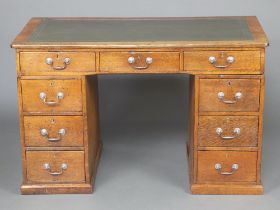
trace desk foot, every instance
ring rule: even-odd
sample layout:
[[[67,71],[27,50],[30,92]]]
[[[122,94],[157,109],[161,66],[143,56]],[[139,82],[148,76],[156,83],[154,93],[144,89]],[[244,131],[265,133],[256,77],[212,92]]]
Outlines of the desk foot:
[[[36,194],[88,194],[92,193],[92,184],[90,183],[78,183],[76,184],[70,183],[68,184],[22,184],[20,190],[21,190],[21,194],[25,195]]]
[[[192,184],[190,188],[191,188],[191,193],[194,194],[209,194],[216,195],[220,194],[235,195],[259,195],[263,194],[263,187],[260,183],[260,185],[256,185],[252,184],[253,185],[247,184]]]

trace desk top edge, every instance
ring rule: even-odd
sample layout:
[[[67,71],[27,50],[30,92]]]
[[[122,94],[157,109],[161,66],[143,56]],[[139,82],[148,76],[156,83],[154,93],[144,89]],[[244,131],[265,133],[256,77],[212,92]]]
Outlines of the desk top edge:
[[[256,16],[227,16],[225,17],[219,16],[217,17],[125,17],[121,18],[103,17],[39,17],[30,18],[32,19],[27,23],[23,29],[11,44],[12,48],[26,49],[55,48],[124,48],[178,48],[201,47],[265,47],[269,45],[269,43],[265,33],[262,28]],[[28,39],[30,36],[44,20],[90,20],[120,20],[124,21],[129,20],[196,20],[201,19],[210,20],[215,18],[224,19],[228,19],[245,18],[247,22],[250,32],[253,38],[252,40],[237,40],[221,41],[217,40],[213,41],[143,41],[139,42],[135,41],[131,42],[85,42],[31,42]]]

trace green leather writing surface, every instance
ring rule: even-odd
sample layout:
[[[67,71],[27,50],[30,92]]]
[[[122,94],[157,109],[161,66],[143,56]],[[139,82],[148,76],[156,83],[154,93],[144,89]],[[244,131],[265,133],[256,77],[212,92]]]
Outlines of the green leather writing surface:
[[[236,18],[221,18],[173,19],[51,19],[45,18],[28,38],[28,42],[138,42],[161,41],[233,41],[252,40],[253,38],[247,24],[246,19],[242,17]]]

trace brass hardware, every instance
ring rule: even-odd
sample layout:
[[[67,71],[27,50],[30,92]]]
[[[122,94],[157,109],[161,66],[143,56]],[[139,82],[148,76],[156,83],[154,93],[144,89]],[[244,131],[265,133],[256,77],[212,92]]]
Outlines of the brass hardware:
[[[49,174],[53,176],[57,176],[63,174],[64,171],[67,170],[68,166],[66,163],[62,163],[60,167],[61,170],[57,172],[52,172],[51,167],[49,163],[44,163],[43,166],[44,169],[48,171]]]
[[[224,175],[231,175],[233,174],[238,170],[239,166],[238,164],[232,164],[231,170],[232,169],[230,172],[222,172],[222,165],[220,163],[216,163],[215,165],[215,169],[217,170],[219,174]]]
[[[226,59],[227,64],[225,65],[218,65],[217,62],[217,58],[214,56],[210,56],[208,60],[209,60],[209,61],[214,67],[219,68],[225,68],[232,64],[234,61],[235,60],[233,56],[228,56]],[[223,53],[222,56],[223,58]]]
[[[242,95],[242,93],[240,92],[235,93],[235,100],[228,100],[224,99],[225,94],[223,93],[225,92],[219,92],[217,95],[219,100],[220,99],[223,103],[228,104],[233,104],[237,102],[237,101],[241,99]]]
[[[46,60],[46,64],[51,66],[54,70],[62,70],[66,69],[66,67],[70,64],[71,60],[70,58],[64,58],[63,64],[65,65],[61,66],[54,66],[53,61],[53,60],[52,58],[47,58]]]
[[[134,64],[136,60],[135,57],[132,56],[128,58],[128,63],[135,69],[140,70],[147,69],[153,62],[153,58],[151,57],[147,57],[145,60],[146,65],[144,66],[136,66],[132,64]],[[138,55],[138,59],[140,60],[141,59]]]
[[[64,97],[64,93],[62,92],[58,92],[56,98],[58,99],[55,101],[47,101],[47,94],[43,92],[40,92],[39,96],[42,101],[46,104],[50,106],[53,106],[59,104],[60,100],[62,100]]]
[[[135,62],[135,58],[131,56],[131,57],[128,58],[128,62],[129,64],[133,64]]]
[[[46,138],[47,138],[48,141],[52,142],[56,142],[61,140],[62,139],[62,135],[63,136],[66,134],[66,130],[64,128],[60,129],[59,129],[58,133],[59,137],[55,138],[50,138],[48,133],[47,129],[44,128],[40,130],[41,137],[42,136]]]
[[[241,132],[241,129],[239,128],[234,128],[233,132],[234,134],[234,136],[224,136],[223,133],[223,129],[219,127],[219,128],[216,129],[216,134],[220,137],[225,140],[231,140],[239,136]]]

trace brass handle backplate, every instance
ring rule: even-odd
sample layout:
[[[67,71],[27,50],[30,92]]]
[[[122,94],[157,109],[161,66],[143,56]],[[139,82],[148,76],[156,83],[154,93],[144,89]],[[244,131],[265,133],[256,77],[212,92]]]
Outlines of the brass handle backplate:
[[[225,93],[223,92],[219,92],[217,95],[218,99],[224,103],[227,104],[234,104],[238,102],[236,101],[239,101],[242,97],[242,93],[240,92],[236,92],[234,96],[235,100],[231,100],[225,99]]]
[[[71,59],[67,57],[68,58],[64,58],[63,62],[63,66],[54,66],[54,63],[52,58],[46,58],[46,64],[51,66],[54,70],[62,70],[66,69],[69,64],[71,63]]]
[[[225,68],[231,65],[235,60],[236,59],[232,56],[228,56],[226,59],[226,63],[225,65],[221,65],[217,64],[217,60],[219,60],[214,56],[210,56],[208,59],[209,63],[213,65],[216,68]],[[221,55],[222,59],[224,56],[223,52]]]
[[[221,138],[224,140],[231,140],[236,138],[240,135],[241,131],[241,129],[239,128],[234,128],[233,133],[235,134],[232,136],[227,136],[223,135],[223,129],[219,127],[217,128],[216,129],[216,134]]]
[[[53,172],[49,163],[45,163],[44,162],[43,167],[50,175],[54,176],[58,176],[62,174],[63,174],[64,171],[67,170],[68,166],[66,163],[62,163],[60,167],[60,171],[55,172],[54,170]]]
[[[64,93],[62,92],[58,92],[56,98],[58,99],[55,101],[51,101],[53,100],[49,101],[47,99],[47,94],[43,92],[40,92],[39,97],[43,102],[44,103],[47,105],[51,106],[58,105],[61,99],[62,100],[64,97]]]
[[[135,65],[136,59],[135,57],[132,56],[128,58],[128,63],[135,69],[140,70],[147,69],[153,62],[153,58],[151,57],[146,57],[145,61],[145,65],[143,66],[137,66]],[[139,55],[137,58],[139,60],[141,60],[141,58]]]
[[[231,175],[233,174],[238,170],[239,166],[239,165],[235,163],[236,164],[232,164],[231,169],[231,171],[229,172],[223,172],[222,169],[222,165],[220,163],[216,163],[214,167],[215,167],[215,169],[219,174],[224,175]]]
[[[49,133],[48,133],[47,129],[44,128],[40,130],[41,137],[42,136],[46,138],[47,138],[48,141],[52,142],[56,142],[61,140],[62,139],[62,135],[63,137],[66,133],[66,130],[63,128],[59,129],[58,133],[59,137],[53,138],[49,137]]]

